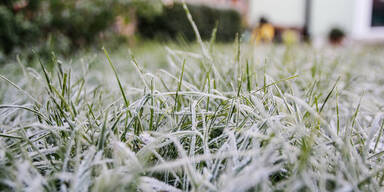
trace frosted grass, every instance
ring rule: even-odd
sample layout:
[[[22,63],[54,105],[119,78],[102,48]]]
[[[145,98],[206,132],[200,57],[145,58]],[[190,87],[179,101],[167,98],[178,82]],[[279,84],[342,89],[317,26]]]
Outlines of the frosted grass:
[[[214,45],[209,59],[199,53],[199,48],[163,47],[168,54],[161,58],[153,58],[147,65],[156,65],[157,59],[166,59],[170,66],[162,68],[145,68],[140,64],[141,56],[149,57],[147,52],[135,58],[129,56],[111,54],[111,64],[117,69],[114,76],[105,55],[101,53],[72,61],[47,70],[46,76],[39,66],[22,68],[28,74],[23,76],[19,65],[8,65],[3,68],[9,72],[1,74],[0,137],[0,188],[5,191],[23,190],[30,191],[227,191],[383,191],[384,169],[382,161],[384,153],[383,132],[383,51],[370,47],[316,49],[302,46],[292,47],[279,46],[254,48],[244,44],[237,48],[229,45]],[[240,57],[236,59],[236,51],[240,47]],[[117,76],[120,82],[121,89],[116,80]],[[212,64],[218,70],[213,72]]]
[[[184,7],[199,41],[189,47],[181,47],[176,45],[156,46],[147,45],[143,52],[135,54],[135,50],[122,49],[113,53],[104,50],[68,60],[59,60],[55,57],[48,63],[31,62],[27,65],[23,60],[3,66],[0,76],[0,191],[182,191],[379,191],[383,191],[384,170],[383,161],[384,150],[383,137],[384,52],[378,47],[361,47],[316,49],[305,45],[289,46],[263,46],[255,47],[235,41],[234,45],[214,44],[215,30],[209,43],[202,42],[186,5]]]

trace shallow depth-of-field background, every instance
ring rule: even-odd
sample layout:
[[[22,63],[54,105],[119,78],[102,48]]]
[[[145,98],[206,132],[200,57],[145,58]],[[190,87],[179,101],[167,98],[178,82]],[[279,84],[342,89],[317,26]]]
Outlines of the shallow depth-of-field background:
[[[12,62],[2,67],[0,85],[0,191],[229,191],[384,191],[383,140],[384,51],[378,47],[323,48],[319,49],[304,45],[290,46],[263,46],[253,47],[247,44],[197,44],[180,45],[152,43],[148,42],[131,49],[123,47],[112,52],[107,49],[82,53],[70,58],[53,57],[49,60]]]

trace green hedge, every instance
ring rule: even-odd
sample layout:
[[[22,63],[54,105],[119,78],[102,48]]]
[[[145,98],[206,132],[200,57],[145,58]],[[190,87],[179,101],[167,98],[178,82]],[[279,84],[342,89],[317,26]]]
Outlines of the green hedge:
[[[186,16],[186,14],[181,4],[176,4],[171,7],[164,7],[162,14],[152,17],[138,16],[138,30],[141,36],[148,38],[162,40],[166,40],[175,39],[181,36],[186,40],[190,41],[195,39],[195,35],[191,26]],[[216,37],[217,41],[232,41],[235,37],[237,32],[241,32],[241,16],[237,11],[230,9],[218,9],[200,5],[187,5],[198,28],[202,38],[206,40],[210,38],[213,30],[218,23],[218,27]]]
[[[57,41],[63,40],[62,37],[69,40],[71,47],[77,47],[94,41],[98,34],[109,26],[114,20],[114,13],[110,11],[113,7],[113,2],[105,4],[104,0],[83,0],[79,2],[75,0],[42,0],[26,1],[25,5],[20,6],[24,1],[12,0],[5,0],[0,3],[0,50],[6,54],[10,53],[16,48],[20,48],[44,44],[49,39],[54,40],[58,37]]]
[[[81,47],[85,47],[99,42],[101,36],[103,45],[111,39],[105,40],[106,37],[114,37],[113,26],[116,16],[122,16],[129,17],[128,10],[137,10],[137,12],[148,17],[162,11],[162,6],[159,0],[148,0],[144,1],[140,0],[31,0],[27,1],[19,0],[2,0],[0,3],[0,64],[2,55],[12,56],[12,53],[21,52],[16,50],[21,50],[23,55],[29,55],[28,51],[33,49],[41,55],[50,55],[51,50],[61,54],[71,53]]]
[[[5,53],[9,53],[18,45],[25,45],[29,42],[34,41],[40,33],[38,22],[39,19],[36,16],[37,8],[40,4],[33,1],[23,10],[14,10],[13,1],[9,0],[5,0],[0,3],[0,51]]]

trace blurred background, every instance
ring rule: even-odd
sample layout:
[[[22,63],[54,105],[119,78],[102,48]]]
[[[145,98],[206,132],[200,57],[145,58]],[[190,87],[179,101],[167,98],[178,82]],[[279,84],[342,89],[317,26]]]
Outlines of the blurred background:
[[[52,51],[62,55],[70,55],[81,49],[100,49],[101,45],[112,49],[123,44],[133,47],[138,45],[143,41],[171,42],[184,43],[194,41],[196,38],[182,5],[180,1],[170,0],[1,0],[0,5],[0,62],[21,53],[27,57],[33,57],[35,51],[42,57],[49,57]],[[265,43],[292,44],[304,42],[316,46],[327,44],[338,46],[344,46],[355,43],[379,43],[384,41],[384,0],[238,0],[185,0],[203,39],[210,40],[213,35],[217,42],[232,42],[238,33],[242,42],[256,45]]]

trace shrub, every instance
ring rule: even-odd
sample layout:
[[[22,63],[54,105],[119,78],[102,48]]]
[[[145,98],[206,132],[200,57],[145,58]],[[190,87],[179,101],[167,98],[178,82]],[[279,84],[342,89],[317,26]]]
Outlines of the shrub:
[[[338,45],[342,42],[345,36],[345,32],[342,29],[338,28],[332,28],[329,33],[328,35],[328,39],[331,44]]]
[[[188,21],[184,10],[181,4],[176,4],[171,7],[165,7],[162,14],[152,17],[148,17],[141,15],[138,16],[139,23],[138,28],[140,35],[146,38],[166,40],[178,38],[181,35],[185,39],[190,41],[195,39],[194,33]],[[217,9],[201,5],[188,5],[189,9],[191,13],[203,39],[208,39],[211,37],[212,31],[218,23],[218,26],[216,38],[220,41],[229,41],[233,40],[236,34],[241,31],[241,16],[237,11],[230,9]]]
[[[53,50],[60,53],[68,53],[77,48],[87,46],[97,42],[100,36],[106,36],[110,37],[112,35],[102,35],[102,33],[109,30],[114,23],[117,15],[121,15],[128,17],[126,13],[133,10],[137,9],[140,14],[148,17],[152,14],[158,13],[161,9],[160,2],[153,0],[144,1],[134,0],[28,0],[6,0],[0,2],[0,51],[8,55],[13,52],[16,48],[23,48],[27,46],[32,46],[36,51],[45,55]]]
[[[37,36],[40,34],[38,20],[34,15],[39,4],[36,2],[29,4],[21,9],[20,6],[14,6],[13,2],[8,0],[0,2],[0,51],[1,51],[7,54],[11,52],[16,46],[20,45],[24,45],[28,42],[35,41]]]

